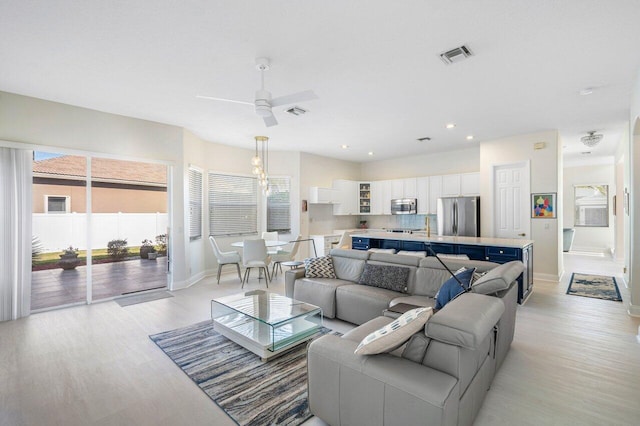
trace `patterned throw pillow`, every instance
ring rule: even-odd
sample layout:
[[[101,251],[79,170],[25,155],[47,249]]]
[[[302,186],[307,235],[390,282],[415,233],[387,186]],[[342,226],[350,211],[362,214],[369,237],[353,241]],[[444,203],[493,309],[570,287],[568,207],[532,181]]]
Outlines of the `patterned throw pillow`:
[[[437,310],[441,309],[450,301],[454,299],[454,298],[468,289],[476,268],[468,269],[462,267],[454,274],[458,281],[453,277],[444,282],[436,295],[436,303],[434,308]],[[458,280],[461,282],[464,288],[462,288]]]
[[[359,280],[359,284],[367,285],[405,293],[408,291],[407,282],[410,270],[406,267],[386,265],[366,264],[362,274]]]
[[[429,307],[412,309],[384,327],[373,332],[366,336],[357,347],[354,353],[360,355],[369,355],[390,352],[399,347],[424,326],[433,313],[433,309]]]
[[[323,256],[325,257],[312,258],[308,258],[304,260],[305,268],[305,277],[312,278],[336,278],[336,276],[331,256]]]

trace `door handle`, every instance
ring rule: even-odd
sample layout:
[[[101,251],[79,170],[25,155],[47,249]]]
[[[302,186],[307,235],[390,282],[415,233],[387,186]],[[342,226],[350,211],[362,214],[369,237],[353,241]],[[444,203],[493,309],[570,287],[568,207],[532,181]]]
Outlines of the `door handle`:
[[[519,234],[518,235],[518,236],[522,236],[523,237],[527,235],[525,233],[521,233]]]

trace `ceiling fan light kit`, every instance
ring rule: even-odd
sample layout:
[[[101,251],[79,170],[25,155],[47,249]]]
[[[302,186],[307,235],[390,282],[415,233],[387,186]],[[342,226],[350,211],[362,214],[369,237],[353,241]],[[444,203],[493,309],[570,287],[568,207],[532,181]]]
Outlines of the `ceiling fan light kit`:
[[[270,70],[270,62],[268,58],[264,57],[260,57],[256,59],[256,68],[261,72],[261,88],[255,92],[255,99],[253,103],[248,102],[208,96],[197,95],[196,97],[202,99],[227,102],[250,105],[254,106],[256,114],[262,118],[266,126],[270,127],[278,124],[271,108],[280,106],[313,100],[319,98],[312,90],[308,90],[284,96],[273,98],[270,92],[264,88],[264,71]],[[300,113],[293,115],[300,115],[307,111],[295,106],[293,109],[297,109]]]
[[[263,192],[266,196],[270,196],[271,188],[269,183],[268,168],[268,147],[267,143],[269,139],[267,136],[255,136],[255,155],[251,158],[252,174],[257,176],[259,186],[261,187]],[[260,142],[260,151],[258,146]]]
[[[589,147],[593,147],[599,143],[602,140],[603,136],[602,134],[595,134],[595,131],[591,131],[585,136],[581,137],[581,141],[585,146]]]

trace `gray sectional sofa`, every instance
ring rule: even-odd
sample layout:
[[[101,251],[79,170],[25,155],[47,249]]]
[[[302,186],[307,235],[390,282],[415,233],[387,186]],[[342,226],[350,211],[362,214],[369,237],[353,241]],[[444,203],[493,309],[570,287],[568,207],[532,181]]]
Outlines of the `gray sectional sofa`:
[[[331,253],[337,278],[305,278],[303,268],[286,272],[285,289],[287,296],[323,307],[324,316],[362,325],[341,336],[326,335],[312,342],[308,350],[309,405],[312,413],[331,425],[472,425],[495,374],[506,356],[514,335],[517,304],[517,278],[525,268],[519,261],[500,265],[488,262],[460,260],[443,260],[453,272],[461,266],[474,267],[486,274],[473,285],[473,291],[462,295],[447,304],[430,318],[422,332],[417,333],[404,345],[391,353],[369,356],[355,355],[354,350],[365,336],[391,322],[393,318],[381,315],[385,309],[397,303],[432,306],[438,289],[451,275],[434,257],[421,258],[402,255],[335,249]],[[410,268],[406,293],[358,284],[359,279],[367,263]]]

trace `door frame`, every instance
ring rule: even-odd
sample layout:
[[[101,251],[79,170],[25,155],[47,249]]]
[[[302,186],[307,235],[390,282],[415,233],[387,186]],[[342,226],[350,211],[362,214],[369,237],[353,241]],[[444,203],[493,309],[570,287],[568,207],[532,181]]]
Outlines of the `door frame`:
[[[529,200],[531,189],[531,160],[526,160],[522,161],[502,163],[498,164],[493,164],[491,167],[491,193],[493,202],[491,206],[491,215],[493,216],[491,222],[491,235],[495,237],[496,236],[497,222],[497,217],[496,210],[497,212],[496,179],[496,172],[499,168],[512,167],[514,168],[523,167],[527,182],[526,181],[527,187],[526,199]],[[533,240],[531,233],[531,221],[528,213],[525,222],[527,230],[525,239]],[[526,210],[528,212],[530,209],[530,203],[524,202],[528,206]]]

